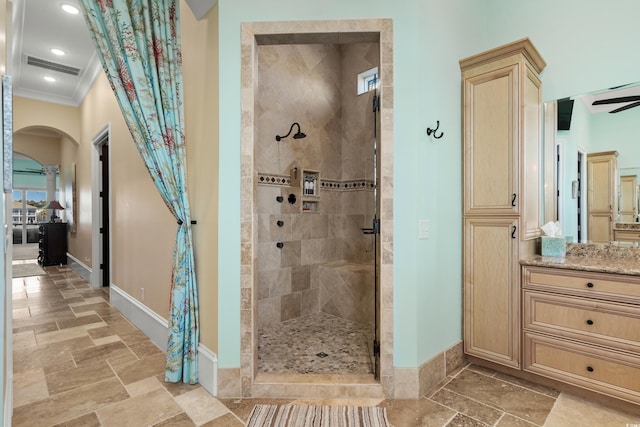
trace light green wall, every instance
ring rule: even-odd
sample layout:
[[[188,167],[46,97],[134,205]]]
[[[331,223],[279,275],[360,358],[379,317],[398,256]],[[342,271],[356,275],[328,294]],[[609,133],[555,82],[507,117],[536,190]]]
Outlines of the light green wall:
[[[35,175],[37,174],[20,173],[21,170],[37,170],[42,169],[42,165],[35,160],[27,159],[13,159],[13,168],[14,172],[13,177],[13,188],[37,188],[46,189],[46,176],[43,174]]]
[[[376,0],[327,0],[322,2],[243,0],[219,0],[220,32],[220,210],[219,306],[219,367],[226,368],[240,366],[240,26],[242,22],[300,20],[387,18],[394,21],[394,366],[414,368],[461,339],[461,108],[460,59],[526,36],[530,37],[548,63],[542,76],[545,100],[639,79],[640,57],[632,55],[640,29],[630,20],[640,12],[640,3],[633,0],[614,0],[597,7],[601,2],[592,0],[594,7],[587,7],[584,0],[517,2],[510,0],[406,0],[399,2]],[[417,240],[418,219],[430,220],[430,240]],[[436,140],[425,135],[426,128],[434,126],[437,119],[445,137]],[[612,15],[614,10],[621,23],[601,19]],[[572,32],[565,26],[571,22],[582,25]],[[617,3],[633,10],[620,14]],[[615,59],[619,56],[627,59],[623,64]]]
[[[640,80],[640,56],[635,54],[640,37],[640,28],[637,24],[637,17],[640,10],[640,3],[636,0],[539,0],[533,1],[489,0],[483,13],[491,18],[479,37],[484,40],[484,48],[489,48],[526,36],[530,38],[547,62],[547,66],[542,75],[544,100],[548,100],[581,94]]]
[[[640,167],[640,106],[613,114],[598,114],[591,118],[591,132],[592,146],[594,151],[606,151],[617,150],[619,154],[618,163],[618,168],[636,168]]]

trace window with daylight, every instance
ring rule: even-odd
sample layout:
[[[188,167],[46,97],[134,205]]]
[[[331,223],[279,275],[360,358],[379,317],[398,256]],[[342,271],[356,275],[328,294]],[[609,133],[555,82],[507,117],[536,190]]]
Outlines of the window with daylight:
[[[371,69],[358,74],[357,79],[358,95],[377,89],[379,87],[378,66]]]

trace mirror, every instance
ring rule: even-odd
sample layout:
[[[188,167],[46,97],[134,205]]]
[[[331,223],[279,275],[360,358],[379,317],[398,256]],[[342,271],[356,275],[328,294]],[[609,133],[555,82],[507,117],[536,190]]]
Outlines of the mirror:
[[[614,240],[614,232],[616,228],[640,229],[640,203],[638,199],[640,180],[640,82],[580,95],[575,95],[545,104],[545,221],[558,220],[568,241],[580,242]],[[595,208],[587,203],[589,198],[592,203],[599,197],[608,199],[600,205],[611,205],[607,213],[598,219]],[[596,153],[609,154],[614,159],[606,170],[598,164],[593,166],[597,158]],[[609,228],[609,233],[604,234],[594,228],[597,223]],[[609,176],[607,185],[598,180],[600,175]],[[607,186],[609,194],[603,197],[600,191],[603,186]]]

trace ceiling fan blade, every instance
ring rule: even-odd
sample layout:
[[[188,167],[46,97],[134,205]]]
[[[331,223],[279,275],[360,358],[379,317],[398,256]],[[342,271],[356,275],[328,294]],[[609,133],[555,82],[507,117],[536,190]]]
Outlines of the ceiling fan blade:
[[[612,98],[597,100],[592,103],[592,105],[596,105],[611,104],[618,103],[633,102],[640,101],[640,95],[635,95],[633,96],[628,96],[622,97]]]
[[[640,106],[640,101],[638,101],[621,107],[613,110],[608,113],[615,113],[619,112],[632,108],[639,106]]]

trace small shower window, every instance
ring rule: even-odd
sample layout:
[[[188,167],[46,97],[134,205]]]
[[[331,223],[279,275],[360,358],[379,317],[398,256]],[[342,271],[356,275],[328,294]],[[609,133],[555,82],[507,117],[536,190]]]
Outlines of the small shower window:
[[[358,95],[377,89],[379,87],[378,66],[371,69],[358,74],[357,79]]]

